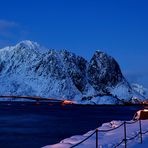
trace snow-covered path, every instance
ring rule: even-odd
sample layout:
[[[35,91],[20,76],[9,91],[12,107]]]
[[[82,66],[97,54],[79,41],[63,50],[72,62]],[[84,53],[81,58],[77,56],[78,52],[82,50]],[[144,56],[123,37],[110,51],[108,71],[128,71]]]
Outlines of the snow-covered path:
[[[129,145],[128,148],[148,148],[148,134],[147,134],[143,136],[143,143],[141,144],[136,142]]]
[[[100,128],[99,126],[98,138],[99,148],[112,148],[114,147],[124,139],[124,125],[120,126],[122,123],[123,125],[123,121],[112,121],[108,123],[104,123]],[[61,141],[60,143],[52,145],[45,146],[44,148],[69,148],[74,145],[78,143],[90,135],[95,131],[93,130],[83,135],[78,135],[67,138]],[[142,135],[143,141],[142,145],[140,142],[140,137],[139,135],[135,138],[132,140],[127,140],[127,148],[147,148],[148,146],[148,133]],[[138,134],[140,130],[139,121],[138,121],[134,123],[133,121],[129,121],[126,123],[133,123],[131,124],[126,124],[126,131],[127,139],[129,139],[133,137]],[[77,148],[94,148],[96,144],[96,134],[94,134],[94,135],[76,147]],[[141,121],[142,133],[148,131],[148,120],[143,120]],[[106,130],[118,127],[119,125],[120,127],[114,130],[106,132],[101,132],[101,130]],[[124,147],[124,140],[123,143],[118,147]]]

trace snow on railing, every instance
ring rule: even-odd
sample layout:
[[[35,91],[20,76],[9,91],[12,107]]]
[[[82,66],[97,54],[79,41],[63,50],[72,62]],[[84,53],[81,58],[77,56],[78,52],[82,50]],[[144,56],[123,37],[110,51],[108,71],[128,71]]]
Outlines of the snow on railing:
[[[113,146],[113,148],[117,148],[119,146],[124,143],[124,147],[127,148],[127,142],[134,139],[138,136],[140,137],[140,143],[142,143],[142,135],[148,133],[148,130],[144,132],[142,132],[141,120],[137,120],[133,121],[129,121],[131,122],[125,121],[118,126],[114,128],[106,130],[99,130],[98,128],[94,130],[94,132],[92,133],[84,139],[78,143],[73,145],[74,146],[69,147],[72,148],[74,148],[79,145],[83,143],[85,141],[91,137],[96,134],[95,143],[96,141],[95,145],[96,143],[96,148],[99,148],[99,144],[98,140],[99,142],[98,134],[102,132],[107,132],[115,130],[123,126],[124,127],[123,130],[124,128],[123,134],[124,132],[124,137],[120,142]],[[129,124],[133,124],[137,122],[139,121],[139,132],[135,135],[133,137],[127,138],[127,125]]]

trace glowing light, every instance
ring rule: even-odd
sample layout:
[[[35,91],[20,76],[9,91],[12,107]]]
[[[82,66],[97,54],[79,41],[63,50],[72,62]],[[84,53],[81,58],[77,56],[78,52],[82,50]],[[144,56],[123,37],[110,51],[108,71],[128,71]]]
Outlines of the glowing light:
[[[63,102],[62,100],[62,105],[74,104],[74,102],[69,100],[64,100]]]
[[[147,112],[148,112],[148,109],[145,109],[142,111]]]
[[[148,100],[144,101],[143,100],[143,104],[148,104]]]

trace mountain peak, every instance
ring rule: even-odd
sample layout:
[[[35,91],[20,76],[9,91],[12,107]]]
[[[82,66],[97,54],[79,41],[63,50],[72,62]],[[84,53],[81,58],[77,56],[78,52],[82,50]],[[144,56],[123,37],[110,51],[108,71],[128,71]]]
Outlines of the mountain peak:
[[[115,59],[110,56],[104,52],[100,51],[96,51],[93,56],[88,67],[88,72],[89,82],[95,89],[99,91],[100,90],[106,91],[108,90],[104,90],[108,87],[112,87],[116,86],[116,85],[124,80],[124,78],[121,71],[119,66]]]
[[[36,42],[34,42],[29,40],[25,40],[20,42],[16,45],[19,49],[21,46],[21,48],[34,49],[39,49],[40,45]]]
[[[100,50],[96,50],[93,57],[99,58],[108,57],[109,58],[113,58],[110,56],[106,53]]]

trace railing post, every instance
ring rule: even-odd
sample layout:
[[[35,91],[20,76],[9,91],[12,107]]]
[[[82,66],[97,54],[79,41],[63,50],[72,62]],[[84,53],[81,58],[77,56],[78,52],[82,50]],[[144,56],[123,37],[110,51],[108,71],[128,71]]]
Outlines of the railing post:
[[[127,143],[126,134],[126,121],[124,121],[124,138],[125,148],[127,147]]]
[[[98,148],[98,127],[96,130],[96,148]]]
[[[139,124],[140,132],[139,130],[140,138],[140,143],[142,143],[142,131],[141,120],[139,120]]]

